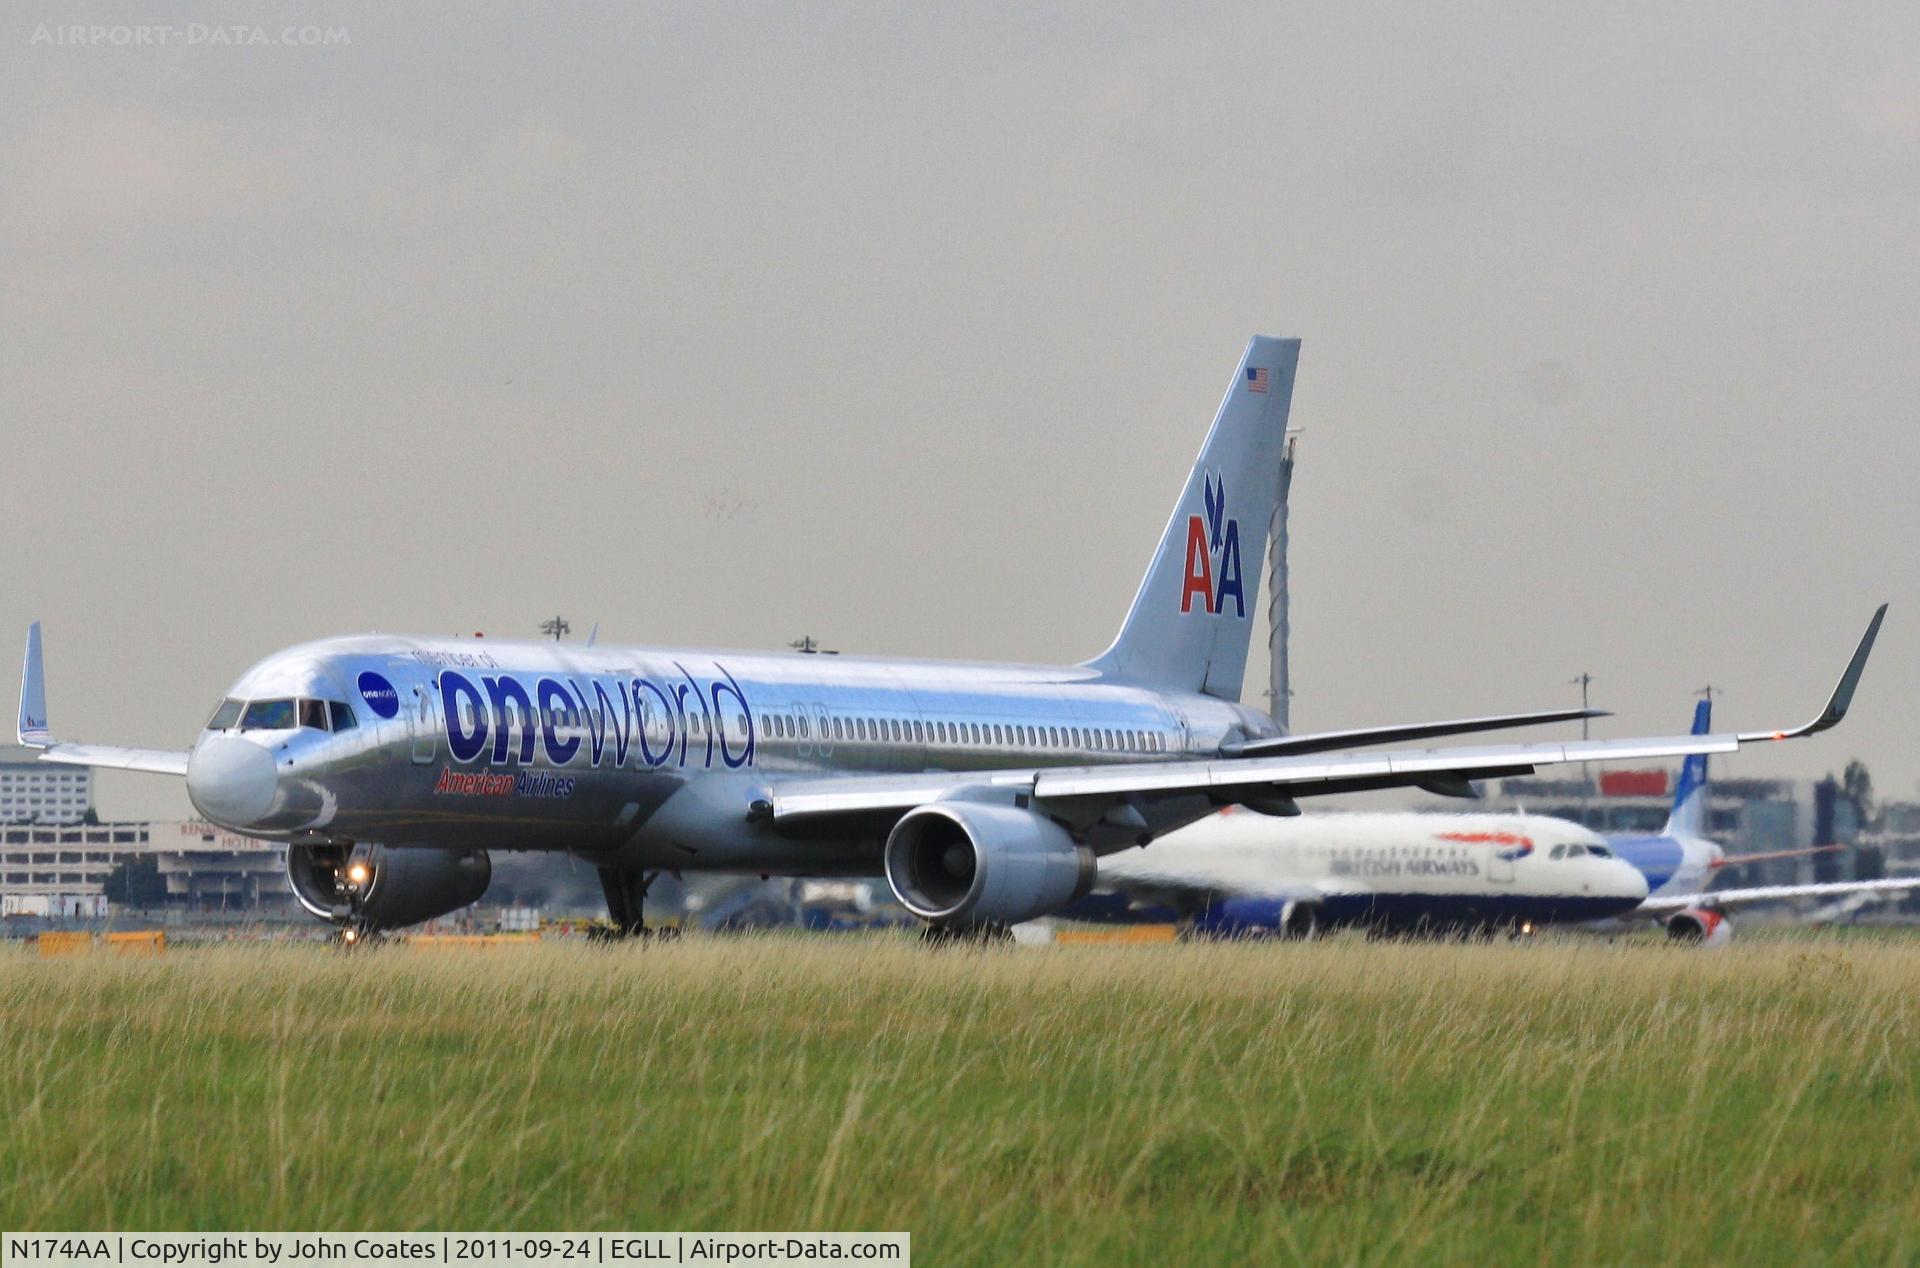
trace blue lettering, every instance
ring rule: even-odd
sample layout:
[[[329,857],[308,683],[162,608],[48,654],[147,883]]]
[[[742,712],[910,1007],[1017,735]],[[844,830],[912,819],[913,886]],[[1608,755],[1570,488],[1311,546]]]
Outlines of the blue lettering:
[[[1214,614],[1224,613],[1224,599],[1230,593],[1235,600],[1237,616],[1244,618],[1245,612],[1237,519],[1229,519],[1226,524],[1225,537],[1217,590],[1213,605]]]
[[[561,739],[556,732],[556,720],[564,718],[564,725],[577,726],[578,710],[572,697],[565,687],[551,679],[544,677],[538,680],[536,691],[541,721],[541,733],[549,761],[556,766],[564,766],[574,758],[582,743],[577,735]]]
[[[517,759],[521,764],[532,763],[536,733],[532,715],[532,701],[525,688],[515,678],[503,676],[497,678],[483,677],[482,682],[492,707],[494,731],[494,739],[491,760],[493,764],[505,764],[508,759],[511,734],[507,704],[515,706],[515,717],[520,729],[520,740]]]
[[[484,700],[476,686],[462,675],[451,671],[442,671],[439,682],[442,699],[442,714],[450,753],[456,762],[468,763],[477,759],[485,748],[488,735],[488,725]],[[469,709],[474,728],[470,731],[466,730],[461,720],[460,704],[464,701]]]
[[[662,688],[647,679],[636,679],[632,684],[632,695],[639,718],[638,726],[641,757],[649,767],[659,767],[671,760],[678,731],[673,702]],[[664,724],[665,738],[659,750],[655,750],[648,733],[648,720],[653,708],[641,694],[643,690],[649,692],[658,702],[659,712]]]
[[[691,674],[677,662],[673,662],[686,680],[687,686],[676,689],[684,712],[686,698],[690,693],[699,706],[707,746],[703,761],[704,768],[712,768],[714,741],[714,728],[706,697]],[[685,746],[683,740],[681,765],[685,765]]]
[[[590,741],[590,760],[596,768],[601,764],[608,739],[614,740],[613,763],[617,768],[625,765],[632,727],[632,707],[630,697],[623,691],[616,691],[622,705],[621,716],[615,717],[612,699],[603,684],[597,680],[590,680],[595,698],[594,704],[585,709]],[[574,687],[584,703],[585,695],[575,683]]]
[[[756,747],[754,718],[744,695],[732,675],[716,662],[716,667],[727,680],[725,684],[715,681],[711,689],[712,709],[720,724],[720,753],[723,761],[730,769],[753,765]],[[745,744],[737,758],[728,748],[725,727],[727,708],[721,699],[723,692],[731,695],[737,703],[736,715],[745,722]]]
[[[685,685],[677,684],[672,687],[674,703],[678,721],[679,737],[678,765],[684,768],[687,760],[687,738],[690,730],[686,705],[686,699],[691,689]],[[695,690],[695,699],[702,699]]]

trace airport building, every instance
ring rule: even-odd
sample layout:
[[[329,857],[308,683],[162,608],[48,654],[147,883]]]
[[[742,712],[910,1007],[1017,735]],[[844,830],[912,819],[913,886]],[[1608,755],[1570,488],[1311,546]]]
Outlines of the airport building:
[[[119,892],[133,896],[135,905],[176,909],[193,913],[249,913],[273,915],[292,910],[280,848],[273,844],[229,833],[201,821],[182,821],[11,825],[0,829],[0,918],[95,919],[107,915],[111,879],[118,870],[125,874]]]
[[[83,822],[92,806],[93,773],[91,768],[41,762],[24,758],[20,760],[0,760],[0,824],[69,824]]]

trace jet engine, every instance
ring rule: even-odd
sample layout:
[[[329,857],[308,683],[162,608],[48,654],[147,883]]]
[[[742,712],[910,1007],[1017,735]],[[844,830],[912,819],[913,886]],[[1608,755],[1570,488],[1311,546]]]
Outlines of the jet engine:
[[[885,873],[896,899],[913,914],[941,926],[973,927],[1014,925],[1053,912],[1090,892],[1096,873],[1095,855],[1051,819],[1016,807],[947,800],[920,806],[902,817],[891,832],[884,850]]]
[[[394,929],[416,924],[475,902],[485,893],[491,878],[491,863],[485,851],[438,848],[408,848],[290,845],[286,856],[291,889],[302,906],[319,918],[345,925],[376,929]]]
[[[1694,907],[1680,911],[1667,919],[1666,928],[1670,940],[1696,943],[1703,946],[1723,945],[1731,940],[1732,925],[1723,912],[1713,908]]]

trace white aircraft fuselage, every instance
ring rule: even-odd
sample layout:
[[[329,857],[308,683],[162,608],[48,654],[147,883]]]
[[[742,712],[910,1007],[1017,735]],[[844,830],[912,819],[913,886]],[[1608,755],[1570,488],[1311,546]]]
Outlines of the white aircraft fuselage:
[[[1232,809],[1181,829],[1145,848],[1124,851],[1102,861],[1096,891],[1067,910],[1069,918],[1172,921],[1211,933],[1288,932],[1354,926],[1385,930],[1446,931],[1528,927],[1622,915],[1646,898],[1647,884],[1635,868],[1612,855],[1599,835],[1564,819],[1504,814],[1338,813],[1275,818]]]

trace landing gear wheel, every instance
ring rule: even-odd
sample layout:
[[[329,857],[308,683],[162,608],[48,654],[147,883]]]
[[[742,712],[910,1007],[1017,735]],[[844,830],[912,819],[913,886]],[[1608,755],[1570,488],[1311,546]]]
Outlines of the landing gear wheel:
[[[379,931],[359,920],[351,920],[336,926],[330,940],[332,944],[345,950],[357,949],[375,945],[382,939]]]
[[[954,926],[930,924],[923,927],[921,937],[922,945],[935,948],[956,947],[982,947],[1012,945],[1015,940],[1011,928],[1004,924],[995,924],[968,926]]]

